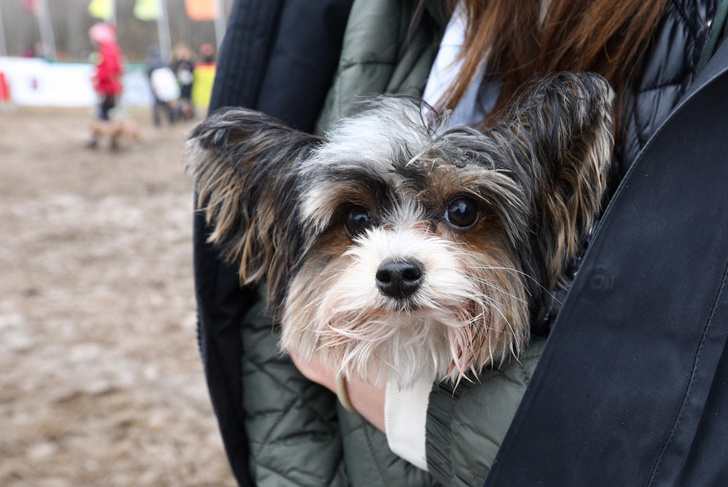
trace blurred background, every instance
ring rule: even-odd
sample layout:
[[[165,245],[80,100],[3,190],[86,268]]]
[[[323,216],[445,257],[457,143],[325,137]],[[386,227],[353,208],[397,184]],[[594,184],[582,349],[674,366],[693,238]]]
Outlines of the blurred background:
[[[29,54],[30,50],[63,61],[86,61],[94,49],[87,33],[92,24],[101,20],[107,20],[117,24],[119,43],[130,62],[144,62],[150,46],[161,41],[157,27],[162,26],[161,39],[165,42],[165,24],[168,25],[169,38],[172,45],[182,41],[195,49],[208,42],[216,42],[216,29],[224,29],[218,33],[224,34],[225,13],[229,12],[233,0],[204,0],[200,1],[174,0],[100,0],[0,0],[0,14],[4,19],[3,23],[5,52],[1,51],[4,40],[0,39],[0,55],[20,56]],[[45,23],[51,25],[51,32],[46,32]],[[224,15],[217,16],[219,4]]]
[[[215,56],[233,0],[0,0],[0,293],[0,486],[234,486],[209,401],[197,345],[191,245],[192,184],[181,163],[185,137],[205,112],[215,70]],[[122,60],[121,91],[108,121],[98,119],[100,96],[92,79],[99,63],[99,46],[89,39],[89,29],[101,21],[114,27]],[[153,95],[152,71],[167,67],[174,75],[163,97]],[[180,57],[190,58],[185,71],[177,69]]]

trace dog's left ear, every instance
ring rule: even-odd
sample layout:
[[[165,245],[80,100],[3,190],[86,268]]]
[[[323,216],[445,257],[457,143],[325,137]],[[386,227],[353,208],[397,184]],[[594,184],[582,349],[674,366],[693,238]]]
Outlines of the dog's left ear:
[[[491,134],[509,146],[508,151],[517,159],[516,163],[522,170],[523,186],[532,194],[531,203],[538,237],[546,264],[547,280],[551,287],[556,286],[565,266],[578,251],[585,236],[600,211],[612,160],[613,138],[612,132],[614,92],[606,80],[597,74],[565,72],[547,76],[515,102],[506,117],[492,128]]]
[[[285,291],[288,274],[294,264],[301,245],[301,234],[298,230],[297,191],[297,164],[321,139],[288,127],[278,120],[256,111],[237,108],[222,108],[211,115],[194,129],[187,140],[184,163],[195,178],[198,208],[205,213],[206,221],[214,228],[209,240],[218,246],[229,261],[238,265],[241,281],[247,283],[266,282],[268,300],[274,309],[279,306]]]

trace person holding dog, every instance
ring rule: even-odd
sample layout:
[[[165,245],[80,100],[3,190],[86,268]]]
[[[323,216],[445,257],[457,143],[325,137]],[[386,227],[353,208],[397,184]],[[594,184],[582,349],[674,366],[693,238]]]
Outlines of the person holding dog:
[[[331,58],[337,58],[342,32],[330,32],[329,49],[323,49],[315,29],[293,32],[280,27],[280,38],[262,31],[250,32],[248,40],[261,42],[279,55],[250,60],[244,71],[239,62],[253,45],[243,43],[242,25],[233,21],[223,48],[211,108],[237,103],[266,112],[306,131],[325,132],[336,120],[360,111],[359,97],[376,93],[423,94],[436,106],[453,110],[460,120],[479,127],[491,125],[523,83],[537,75],[560,71],[594,71],[606,77],[617,90],[615,152],[618,170],[613,176],[612,191],[695,79],[712,35],[721,27],[716,3],[705,1],[628,1],[616,5],[609,1],[489,2],[470,0],[444,6],[442,2],[355,1],[349,17],[338,69],[333,76]],[[532,346],[521,357],[454,389],[442,384],[420,384],[404,392],[360,382],[337,383],[335,371],[292,357],[305,377],[337,393],[347,407],[356,409],[362,416],[334,408],[333,397],[300,378],[287,360],[274,355],[276,340],[253,289],[240,289],[235,271],[219,261],[216,250],[206,244],[209,231],[199,216],[196,221],[196,273],[202,349],[211,393],[231,463],[241,485],[275,483],[279,485],[482,485],[543,350],[544,342],[564,293],[534,319]],[[300,59],[307,59],[301,39],[312,40],[327,63],[317,62],[318,69],[287,72],[299,60],[279,57],[283,46],[300,45]],[[278,18],[265,9],[238,2],[232,19],[255,16],[287,27],[301,12],[290,6]],[[397,460],[386,448],[387,444],[408,462]],[[315,95],[300,105],[301,91]],[[283,73],[288,72],[286,87],[276,82]],[[386,437],[371,428],[370,423],[386,433]],[[302,84],[289,83],[298,74]]]

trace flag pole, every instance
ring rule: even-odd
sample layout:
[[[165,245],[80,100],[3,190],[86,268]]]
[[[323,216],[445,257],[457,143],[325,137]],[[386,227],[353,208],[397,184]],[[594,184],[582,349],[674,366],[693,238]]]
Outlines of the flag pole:
[[[226,26],[226,21],[224,4],[224,0],[214,0],[216,3],[215,28],[217,49],[219,50],[220,47],[225,34]]]
[[[56,60],[56,49],[52,25],[48,8],[47,1],[45,0],[37,0],[39,4],[41,12],[39,13],[38,18],[39,25],[41,36],[41,40],[44,47],[44,57],[51,60]]]
[[[171,43],[169,27],[166,4],[166,0],[158,0],[159,14],[157,17],[157,22],[161,54],[165,62],[169,62],[171,59]]]
[[[7,56],[7,48],[3,22],[1,4],[0,6],[0,56]]]

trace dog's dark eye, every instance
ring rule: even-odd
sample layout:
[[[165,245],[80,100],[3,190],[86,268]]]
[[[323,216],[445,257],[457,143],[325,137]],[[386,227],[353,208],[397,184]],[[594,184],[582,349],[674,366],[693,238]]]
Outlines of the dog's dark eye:
[[[349,208],[346,214],[345,229],[350,238],[354,238],[371,226],[371,218],[367,209],[358,205],[354,205]]]
[[[461,196],[451,200],[447,206],[445,214],[445,218],[453,225],[462,228],[467,228],[474,224],[478,218],[478,206],[472,199]]]

